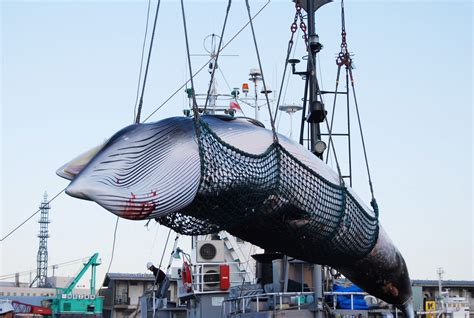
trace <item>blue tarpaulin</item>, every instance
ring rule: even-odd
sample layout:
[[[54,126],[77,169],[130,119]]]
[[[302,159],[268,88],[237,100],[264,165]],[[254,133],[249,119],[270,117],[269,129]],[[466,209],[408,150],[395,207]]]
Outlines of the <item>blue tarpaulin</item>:
[[[351,295],[337,295],[337,308],[342,309],[351,309]],[[347,286],[334,284],[333,287],[333,292],[364,292],[362,289],[355,285],[349,285]],[[363,295],[353,295],[353,309],[369,309]]]

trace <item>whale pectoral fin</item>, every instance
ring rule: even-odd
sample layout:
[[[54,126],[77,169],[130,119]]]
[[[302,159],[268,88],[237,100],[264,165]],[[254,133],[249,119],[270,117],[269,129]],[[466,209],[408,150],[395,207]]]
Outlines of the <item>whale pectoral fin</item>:
[[[103,148],[107,141],[103,141],[105,142],[81,154],[72,160],[68,162],[59,168],[56,172],[57,175],[68,180],[73,180],[83,169],[98,152]]]

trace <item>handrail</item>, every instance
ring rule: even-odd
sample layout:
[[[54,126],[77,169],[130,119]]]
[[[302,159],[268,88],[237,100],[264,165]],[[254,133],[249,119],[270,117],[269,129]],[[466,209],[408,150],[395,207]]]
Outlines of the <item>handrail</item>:
[[[297,304],[293,307],[289,307],[284,309],[292,309],[301,310],[302,306],[301,299],[299,296],[307,296],[309,295],[314,296],[314,292],[274,292],[272,293],[266,293],[255,295],[247,295],[241,296],[234,298],[225,299],[223,303],[223,310],[227,315],[227,307],[226,303],[230,303],[230,310],[229,314],[238,311],[246,314],[246,300],[251,300],[255,299],[256,303],[256,312],[260,312],[259,304],[261,299],[266,298],[273,298],[274,311],[283,310],[283,304],[288,303],[283,301],[283,298],[285,298],[297,296],[296,299]],[[333,296],[333,309],[336,309],[336,296],[341,295],[346,295],[351,297],[351,310],[354,310],[354,296],[361,295],[369,295],[365,292],[324,292],[324,296]]]

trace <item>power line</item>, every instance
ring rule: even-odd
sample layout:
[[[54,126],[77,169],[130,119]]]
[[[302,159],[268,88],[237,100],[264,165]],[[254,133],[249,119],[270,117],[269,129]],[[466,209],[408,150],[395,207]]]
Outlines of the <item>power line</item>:
[[[40,207],[38,210],[21,223],[8,233],[7,235],[0,239],[0,242],[4,241],[7,238],[15,232],[38,213],[42,210],[41,209]],[[65,191],[66,188],[65,188],[58,193],[50,200],[46,203],[49,204],[53,201],[61,194]]]
[[[32,269],[30,270],[24,271],[0,276],[0,280],[4,280],[8,279],[13,278],[17,275],[23,276],[23,275],[31,273],[36,272],[36,269]],[[87,259],[87,257],[82,257],[84,258],[81,258],[65,262],[61,263],[55,264],[48,266],[48,268],[70,265],[81,262]]]

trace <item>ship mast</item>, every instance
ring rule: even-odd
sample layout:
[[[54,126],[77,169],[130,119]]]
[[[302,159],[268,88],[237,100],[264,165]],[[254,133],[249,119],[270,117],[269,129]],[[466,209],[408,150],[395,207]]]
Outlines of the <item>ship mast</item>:
[[[321,99],[321,95],[316,74],[316,58],[322,47],[315,29],[315,12],[323,5],[333,0],[311,0],[301,2],[303,9],[307,12],[308,32],[308,38],[307,49],[308,53],[306,79],[306,87],[309,87],[308,102],[309,106],[308,113],[306,120],[309,124],[310,132],[310,139],[309,146],[312,153],[322,160],[324,151],[326,147],[324,142],[321,139],[321,132],[320,123],[324,121],[326,117],[326,112]],[[315,318],[323,318],[322,306],[323,298],[323,287],[322,266],[316,263],[313,268],[313,286],[315,294],[315,298],[318,304],[318,309],[315,314]],[[305,102],[306,104],[306,95]]]

